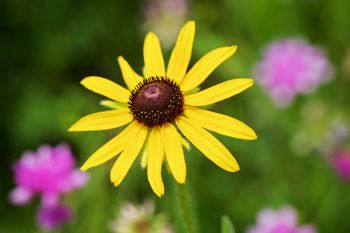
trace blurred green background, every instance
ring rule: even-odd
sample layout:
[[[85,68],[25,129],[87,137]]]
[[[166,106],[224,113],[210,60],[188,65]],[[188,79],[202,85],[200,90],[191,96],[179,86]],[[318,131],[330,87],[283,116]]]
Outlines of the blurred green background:
[[[205,233],[219,232],[221,215],[227,214],[232,220],[238,232],[244,232],[247,226],[254,223],[256,213],[264,206],[280,206],[287,203],[296,207],[300,214],[300,221],[314,223],[321,233],[337,232],[350,233],[350,190],[349,183],[339,181],[316,145],[326,137],[329,126],[334,118],[340,118],[349,124],[350,76],[350,0],[258,0],[246,1],[224,0],[212,1],[208,0],[187,2],[186,13],[173,20],[167,19],[173,9],[163,10],[161,16],[148,24],[144,11],[149,1],[90,1],[49,0],[39,1],[2,0],[0,4],[0,20],[1,133],[0,232],[39,232],[35,222],[36,202],[26,207],[15,207],[8,203],[7,194],[14,186],[11,164],[26,150],[34,150],[42,143],[57,144],[63,140],[70,143],[77,158],[78,167],[93,152],[116,132],[67,133],[67,128],[83,115],[104,109],[98,103],[103,98],[84,89],[78,82],[86,76],[97,75],[123,83],[116,59],[118,55],[123,55],[137,72],[141,73],[143,64],[142,49],[145,32],[162,27],[170,38],[188,18],[196,21],[196,34],[191,65],[210,49],[235,43],[239,46],[237,53],[217,69],[203,86],[209,86],[234,77],[252,77],[254,66],[261,56],[262,49],[271,41],[278,38],[300,36],[325,49],[334,67],[335,75],[332,81],[320,87],[311,95],[299,97],[289,108],[281,109],[275,107],[265,92],[257,85],[239,95],[215,105],[213,109],[241,120],[254,128],[259,136],[258,141],[242,141],[216,135],[235,155],[241,166],[241,171],[233,174],[225,172],[211,163],[194,148],[186,156],[188,175],[187,182],[201,231]],[[175,229],[182,233],[175,204],[172,178],[165,170],[163,175],[166,189],[165,197],[158,199],[151,190],[138,160],[118,189],[109,183],[108,172],[112,163],[91,170],[89,185],[67,196],[65,202],[70,204],[76,213],[74,219],[58,232],[70,232],[99,233],[110,232],[107,226],[123,201],[140,201],[148,197],[156,199],[157,211],[166,212]],[[164,48],[165,58],[169,56],[172,46]],[[306,135],[307,141],[297,140],[299,134]],[[320,115],[313,113],[320,108],[324,110]]]

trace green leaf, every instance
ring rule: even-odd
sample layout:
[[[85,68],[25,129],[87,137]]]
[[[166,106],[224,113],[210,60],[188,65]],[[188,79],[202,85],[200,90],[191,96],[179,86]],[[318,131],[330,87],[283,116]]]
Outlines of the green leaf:
[[[229,217],[227,216],[222,216],[221,221],[221,233],[235,233],[235,230],[231,221]]]

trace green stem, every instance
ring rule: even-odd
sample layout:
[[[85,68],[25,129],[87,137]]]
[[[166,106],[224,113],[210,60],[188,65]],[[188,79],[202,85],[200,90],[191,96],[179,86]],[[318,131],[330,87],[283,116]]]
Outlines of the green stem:
[[[175,196],[177,204],[176,207],[179,208],[179,214],[180,216],[186,233],[198,233],[198,230],[197,223],[194,219],[193,210],[192,212],[191,205],[189,195],[185,185],[184,184],[180,184],[175,181],[174,180],[175,185],[174,190],[175,188]]]

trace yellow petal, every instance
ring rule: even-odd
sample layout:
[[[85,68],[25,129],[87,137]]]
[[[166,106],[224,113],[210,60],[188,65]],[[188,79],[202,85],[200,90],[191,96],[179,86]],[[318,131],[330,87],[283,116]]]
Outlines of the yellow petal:
[[[161,49],[160,42],[158,38],[154,33],[150,32],[146,35],[146,37],[144,43],[144,50],[143,48],[144,56],[144,64],[145,62],[144,74],[145,78],[147,78],[157,76],[164,76],[165,74],[165,70],[163,57]]]
[[[179,34],[177,39],[176,44],[171,54],[167,69],[167,77],[174,79],[178,83],[180,83],[186,73],[188,65],[190,61],[195,31],[195,21],[190,21],[184,25]]]
[[[236,161],[232,155],[225,146],[212,135],[202,128],[196,123],[183,116],[176,117],[176,123],[179,128],[186,138],[188,138],[191,143],[196,147],[209,159],[217,165],[223,169],[230,172],[234,172],[239,170],[239,166]]]
[[[220,64],[233,55],[236,50],[237,46],[231,46],[227,47],[224,47],[213,50],[208,53],[201,58],[191,69],[184,78],[180,85],[183,92],[188,91],[196,87],[202,83]]]
[[[89,158],[83,165],[80,169],[85,172],[89,168],[97,166],[107,161],[116,156],[122,151],[124,150],[125,146],[126,143],[129,142],[136,130],[138,130],[138,123],[136,122],[132,122],[131,124],[126,127],[123,131],[108,142],[105,144],[89,157]]]
[[[96,113],[88,115],[84,117],[79,120],[68,129],[68,131],[85,131],[104,130],[116,128],[124,125],[132,121],[133,117],[132,116],[129,112],[129,109],[121,109],[119,110],[110,110]]]
[[[209,111],[194,107],[186,106],[184,113],[190,120],[195,122],[204,128],[224,135],[236,138],[249,140],[253,140],[257,138],[255,132],[248,126],[242,122],[228,116]]]
[[[136,73],[130,66],[126,60],[121,56],[118,57],[118,62],[123,76],[124,80],[127,85],[129,89],[129,90],[133,90],[138,83],[144,80],[143,79],[143,78]]]
[[[165,150],[166,159],[169,165],[170,170],[171,172],[179,183],[185,183],[186,175],[186,166],[181,141],[181,137],[175,128],[175,127],[170,124],[164,124],[161,130],[161,133]]]
[[[116,186],[120,184],[126,175],[132,164],[136,158],[140,151],[144,143],[145,139],[147,135],[147,127],[146,127],[136,122],[133,127],[129,134],[130,135],[125,143],[125,148],[113,166],[111,170],[110,177],[111,180],[114,184]]]
[[[126,103],[129,101],[129,97],[130,93],[128,90],[109,80],[104,78],[93,76],[92,76],[84,78],[80,83],[88,89],[94,92],[119,102]]]
[[[153,190],[160,198],[164,193],[164,185],[162,180],[161,171],[164,155],[164,148],[160,132],[160,127],[158,126],[153,128],[150,134],[148,142],[148,153],[147,171],[148,179]]]
[[[196,106],[202,106],[207,105],[218,102],[224,99],[228,98],[241,92],[253,85],[253,79],[242,78],[240,79],[234,79],[224,82],[194,94],[190,95],[184,97],[186,106],[187,105]]]

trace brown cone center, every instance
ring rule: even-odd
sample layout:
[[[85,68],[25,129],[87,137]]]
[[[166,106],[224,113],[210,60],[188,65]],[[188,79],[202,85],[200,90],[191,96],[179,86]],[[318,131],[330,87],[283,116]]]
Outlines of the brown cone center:
[[[183,112],[183,96],[179,86],[173,81],[165,77],[154,77],[147,79],[137,85],[137,86],[132,92],[129,103],[129,107],[135,119],[147,126],[152,127],[157,125],[161,125],[166,122],[170,122],[174,121],[176,116],[177,116]]]

